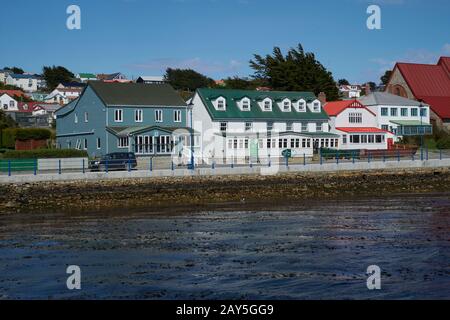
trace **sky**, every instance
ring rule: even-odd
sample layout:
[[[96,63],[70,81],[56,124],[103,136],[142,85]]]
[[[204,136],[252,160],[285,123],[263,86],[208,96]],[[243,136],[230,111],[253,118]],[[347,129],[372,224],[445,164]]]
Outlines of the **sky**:
[[[301,43],[306,51],[315,53],[316,57],[333,75],[335,79],[348,79],[351,83],[378,82],[381,75],[398,61],[422,63],[436,63],[441,55],[450,56],[450,1],[445,0],[193,0],[13,0],[0,3],[1,12],[9,12],[0,18],[0,36],[3,41],[0,52],[0,68],[6,66],[18,66],[29,72],[40,73],[43,65],[63,65],[73,72],[105,73],[122,72],[132,79],[142,75],[163,75],[166,68],[191,68],[215,79],[236,76],[246,77],[254,73],[248,65],[254,54],[267,55],[277,46],[284,51]],[[81,30],[69,30],[65,24],[69,16],[66,11],[71,4],[81,7]],[[366,23],[368,18],[367,7],[374,4],[381,8],[381,30],[368,30]]]

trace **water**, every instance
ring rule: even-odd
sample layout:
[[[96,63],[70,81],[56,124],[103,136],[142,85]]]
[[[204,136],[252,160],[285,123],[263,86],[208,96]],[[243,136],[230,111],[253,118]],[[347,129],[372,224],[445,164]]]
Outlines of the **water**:
[[[7,299],[67,298],[96,299],[112,298],[127,299],[419,299],[450,299],[450,194],[400,196],[380,199],[311,202],[251,210],[245,205],[236,205],[231,209],[218,209],[201,212],[177,213],[164,212],[156,213],[90,214],[14,215],[0,215],[0,298]],[[80,265],[82,272],[82,290],[69,291],[66,286],[67,265]],[[382,270],[382,290],[368,290],[366,286],[366,267],[377,264]]]

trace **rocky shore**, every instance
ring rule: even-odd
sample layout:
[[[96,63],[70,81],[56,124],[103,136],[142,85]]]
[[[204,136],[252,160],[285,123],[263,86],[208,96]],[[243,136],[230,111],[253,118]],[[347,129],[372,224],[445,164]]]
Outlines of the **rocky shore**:
[[[7,214],[18,212],[24,213],[79,212],[110,212],[128,210],[144,211],[173,210],[192,210],[205,209],[212,206],[243,206],[250,207],[254,205],[264,206],[270,204],[296,202],[309,199],[321,200],[357,197],[377,197],[398,194],[408,194],[450,191],[450,168],[435,168],[433,169],[414,169],[373,172],[301,173],[292,173],[273,176],[228,176],[133,179],[98,181],[82,181],[0,185],[0,213]]]

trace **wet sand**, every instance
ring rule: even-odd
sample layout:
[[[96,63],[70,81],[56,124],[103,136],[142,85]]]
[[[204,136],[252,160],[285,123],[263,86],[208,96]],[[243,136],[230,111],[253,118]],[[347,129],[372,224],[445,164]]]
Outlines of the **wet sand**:
[[[91,299],[319,299],[450,299],[450,193],[400,195],[387,197],[373,196],[365,199],[293,200],[288,203],[271,205],[232,203],[204,209],[131,211],[126,209],[99,213],[23,213],[0,215],[0,299],[38,298]],[[75,264],[82,268],[82,290],[70,292],[66,287],[66,266]],[[366,267],[374,264],[380,266],[382,273],[382,290],[370,291],[366,288]]]

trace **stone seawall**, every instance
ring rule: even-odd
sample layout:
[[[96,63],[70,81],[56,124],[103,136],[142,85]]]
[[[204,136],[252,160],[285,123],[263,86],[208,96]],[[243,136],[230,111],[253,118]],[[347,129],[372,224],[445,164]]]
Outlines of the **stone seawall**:
[[[142,211],[207,209],[213,206],[230,205],[238,207],[256,205],[262,206],[277,203],[290,203],[310,199],[320,200],[357,197],[377,197],[398,194],[407,194],[450,191],[450,168],[422,168],[398,170],[343,172],[289,173],[272,176],[257,175],[171,177],[92,181],[46,182],[0,185],[0,213],[5,214],[19,212],[80,212],[137,210]]]

